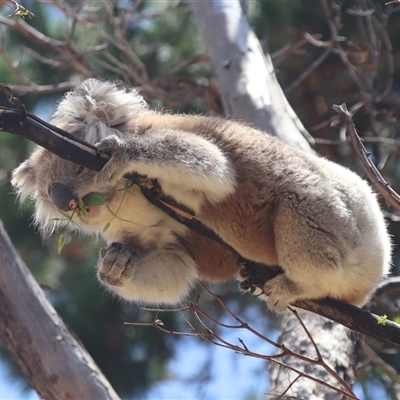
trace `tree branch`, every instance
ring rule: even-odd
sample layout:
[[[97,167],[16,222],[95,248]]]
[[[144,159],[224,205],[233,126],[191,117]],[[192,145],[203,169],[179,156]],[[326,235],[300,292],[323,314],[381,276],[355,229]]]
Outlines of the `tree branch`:
[[[100,154],[95,147],[79,139],[75,136],[52,125],[29,113],[21,116],[21,110],[11,109],[0,106],[0,131],[8,132],[22,136],[49,150],[60,157],[96,171],[100,171],[110,157],[105,154]]]
[[[341,117],[345,124],[352,141],[353,147],[362,166],[366,174],[377,190],[387,202],[397,210],[400,210],[400,196],[391,188],[389,184],[384,178],[369,157],[369,154],[356,131],[351,114],[347,109],[346,104],[339,105],[334,105],[333,108]]]
[[[18,255],[0,221],[0,260],[1,268],[0,291],[0,338],[3,346],[12,354],[18,354],[15,360],[31,385],[43,399],[65,400],[72,399],[99,399],[115,400],[120,399],[93,360],[81,344],[70,332],[44,295],[44,293]]]

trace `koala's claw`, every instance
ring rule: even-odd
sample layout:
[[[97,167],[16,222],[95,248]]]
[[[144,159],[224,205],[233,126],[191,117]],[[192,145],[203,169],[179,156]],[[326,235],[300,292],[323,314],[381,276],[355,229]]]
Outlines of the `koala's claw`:
[[[295,283],[288,279],[283,270],[279,267],[268,267],[258,264],[250,262],[241,262],[242,267],[239,272],[239,288],[244,291],[250,291],[256,296],[265,300],[270,310],[279,313],[285,311],[289,304],[295,300],[299,292],[299,289]]]
[[[121,167],[125,162],[126,155],[124,150],[123,143],[117,136],[113,135],[105,138],[96,144],[98,151],[109,154],[111,157],[101,170],[96,176],[97,183],[109,185],[109,181],[114,181],[118,179],[117,175],[119,174],[122,169]],[[122,172],[121,178],[123,174]]]
[[[120,139],[115,135],[111,135],[101,140],[100,142],[96,143],[96,146],[99,151],[102,152],[106,153],[110,155],[114,155],[122,147],[123,143],[121,139]]]
[[[265,282],[275,277],[284,271],[279,267],[266,266],[248,261],[244,260],[240,260],[238,264],[242,266],[239,271],[239,275],[240,287],[246,290],[257,287],[261,288],[264,286]]]
[[[255,273],[254,269],[248,266],[247,264],[243,263],[243,265],[239,272],[238,281],[239,279],[239,289],[246,292],[249,291],[254,294],[257,290],[258,293],[260,289],[265,281],[259,279],[260,277]]]
[[[98,264],[98,270],[97,275],[100,281],[111,286],[122,286],[127,281],[133,278],[135,271],[135,255],[133,253],[120,243],[114,242],[100,250],[100,258]]]
[[[244,280],[239,283],[239,286],[240,290],[245,291],[249,291],[254,292],[255,288],[256,288],[254,284],[254,283],[249,280]]]

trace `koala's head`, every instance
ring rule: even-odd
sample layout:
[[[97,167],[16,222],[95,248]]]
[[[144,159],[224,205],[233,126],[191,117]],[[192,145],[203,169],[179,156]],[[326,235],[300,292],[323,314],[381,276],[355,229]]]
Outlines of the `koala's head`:
[[[74,227],[62,214],[74,215],[74,218],[79,219],[79,212],[77,208],[79,200],[89,193],[96,192],[100,193],[106,201],[110,199],[118,188],[111,181],[107,188],[97,186],[95,178],[97,173],[66,160],[62,159],[39,146],[26,161],[13,171],[12,178],[12,183],[22,202],[29,197],[35,201],[35,223],[45,232],[52,232],[58,227],[64,225]],[[93,144],[110,135],[116,135],[122,138],[135,130],[135,119],[138,114],[148,112],[147,105],[141,96],[135,91],[131,91],[109,82],[103,82],[93,79],[88,79],[64,96],[59,105],[51,122],[58,127],[67,131],[88,142]],[[87,220],[81,219],[80,225],[87,226]],[[88,212],[95,212],[89,206]]]
[[[11,184],[12,183],[22,202],[29,197],[33,199],[35,204],[35,222],[41,229],[45,233],[50,233],[62,225],[73,227],[68,221],[63,213],[71,215],[78,212],[78,208],[79,199],[91,192],[96,190],[94,180],[96,172],[87,170],[80,166],[69,161],[64,160],[42,148],[38,148],[26,161],[13,171]],[[75,215],[76,220],[80,215]]]

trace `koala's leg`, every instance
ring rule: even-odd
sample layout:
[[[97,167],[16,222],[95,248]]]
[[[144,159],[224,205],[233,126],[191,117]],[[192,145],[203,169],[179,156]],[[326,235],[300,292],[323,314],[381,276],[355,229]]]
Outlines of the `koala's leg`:
[[[317,209],[316,201],[304,199],[298,200],[297,196],[289,196],[281,202],[277,210],[274,228],[279,265],[285,272],[266,282],[264,292],[267,296],[268,307],[279,312],[283,311],[289,304],[301,299],[314,299],[326,297],[335,297],[341,299],[347,299],[346,291],[353,286],[351,269],[353,268],[349,261],[349,249],[341,233],[355,222],[345,220],[326,204],[322,203],[321,208]],[[356,233],[357,227],[353,227]]]
[[[150,130],[140,135],[131,135],[125,142],[115,136],[111,136],[99,142],[97,146],[99,150],[110,153],[112,157],[99,174],[99,178],[105,182],[121,177],[131,171],[158,180],[164,192],[195,211],[199,208],[203,195],[210,201],[219,201],[235,191],[235,173],[233,165],[219,147],[210,141],[188,132],[164,129],[166,130]]]
[[[182,249],[178,246],[170,245],[160,249],[155,249],[148,251],[139,248],[131,249],[119,243],[113,243],[101,249],[97,275],[99,280],[110,290],[125,299],[140,302],[152,304],[176,304],[186,296],[197,277],[197,270],[193,259]]]

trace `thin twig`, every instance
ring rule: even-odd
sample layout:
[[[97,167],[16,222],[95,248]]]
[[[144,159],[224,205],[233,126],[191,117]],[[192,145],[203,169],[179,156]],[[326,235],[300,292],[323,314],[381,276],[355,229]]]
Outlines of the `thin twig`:
[[[345,50],[343,49],[338,31],[338,26],[340,26],[340,22],[339,18],[340,12],[338,4],[334,5],[338,8],[337,16],[332,15],[326,0],[320,0],[321,5],[323,10],[330,30],[332,43],[334,43],[336,51],[340,59],[347,69],[351,78],[358,88],[360,94],[363,100],[364,105],[367,106],[368,114],[372,120],[374,127],[375,123],[373,112],[373,108],[371,102],[371,98],[370,94],[366,91],[364,86],[356,69],[351,63]]]
[[[276,400],[283,399],[288,398],[286,397],[288,396],[284,397],[288,392],[301,377],[301,375],[299,375],[294,379],[292,381],[284,391],[276,397]]]
[[[306,378],[348,397],[352,399],[356,399],[355,395],[341,377],[324,362],[320,353],[317,360],[292,351],[285,346],[277,343],[271,340],[244,321],[236,314],[232,312],[222,299],[203,285],[201,286],[207,293],[215,298],[225,312],[233,319],[238,322],[239,326],[226,324],[213,317],[203,310],[199,305],[192,302],[186,307],[175,309],[152,309],[156,314],[153,322],[145,323],[125,322],[128,325],[153,327],[165,333],[183,336],[198,337],[207,342],[223,348],[227,348],[240,354],[273,362],[298,374],[299,378]],[[251,351],[242,339],[238,339],[241,347],[224,339],[215,329],[211,329],[200,316],[213,323],[214,325],[224,329],[241,328],[251,333],[261,340],[266,342],[281,350],[279,354],[270,356]],[[194,317],[200,324],[204,332],[200,332],[184,315],[184,318],[192,332],[181,332],[170,330],[164,327],[159,318],[159,313],[164,312],[183,312],[190,311]],[[342,385],[344,389],[339,388],[329,384],[302,371],[281,360],[284,357],[294,357],[308,364],[313,364],[318,365],[325,369],[327,373],[333,376]],[[315,344],[312,338],[308,335],[309,339]],[[149,311],[146,307],[144,310]]]
[[[328,56],[331,52],[331,48],[326,48],[322,54],[316,59],[312,62],[310,66],[303,71],[296,80],[291,83],[285,90],[285,93],[289,93],[301,83],[319,66]]]
[[[342,118],[351,137],[354,149],[366,174],[377,190],[391,206],[400,211],[400,197],[390,186],[370,159],[367,151],[356,131],[351,115],[347,109],[346,105],[343,102],[342,106],[334,105],[333,108]]]
[[[366,344],[364,344],[364,348],[363,349],[370,362],[371,362],[381,369],[391,380],[395,382],[400,383],[400,376],[394,368],[387,363],[377,354],[373,351],[371,347]]]
[[[300,316],[296,310],[292,308],[290,308],[291,312],[295,315],[296,319],[298,320],[304,331],[308,337],[313,346],[315,350],[317,355],[317,359],[315,361],[316,364],[319,365],[325,369],[330,375],[335,376],[335,377],[339,382],[349,393],[353,393],[350,387],[345,380],[338,375],[335,371],[324,362],[322,355],[312,336],[302,320]]]
[[[395,139],[380,137],[364,137],[364,136],[360,139],[365,143],[376,143],[396,149],[400,149],[400,139]],[[334,146],[352,143],[351,137],[341,140],[335,140],[320,138],[315,138],[315,143],[323,145],[336,145]]]

